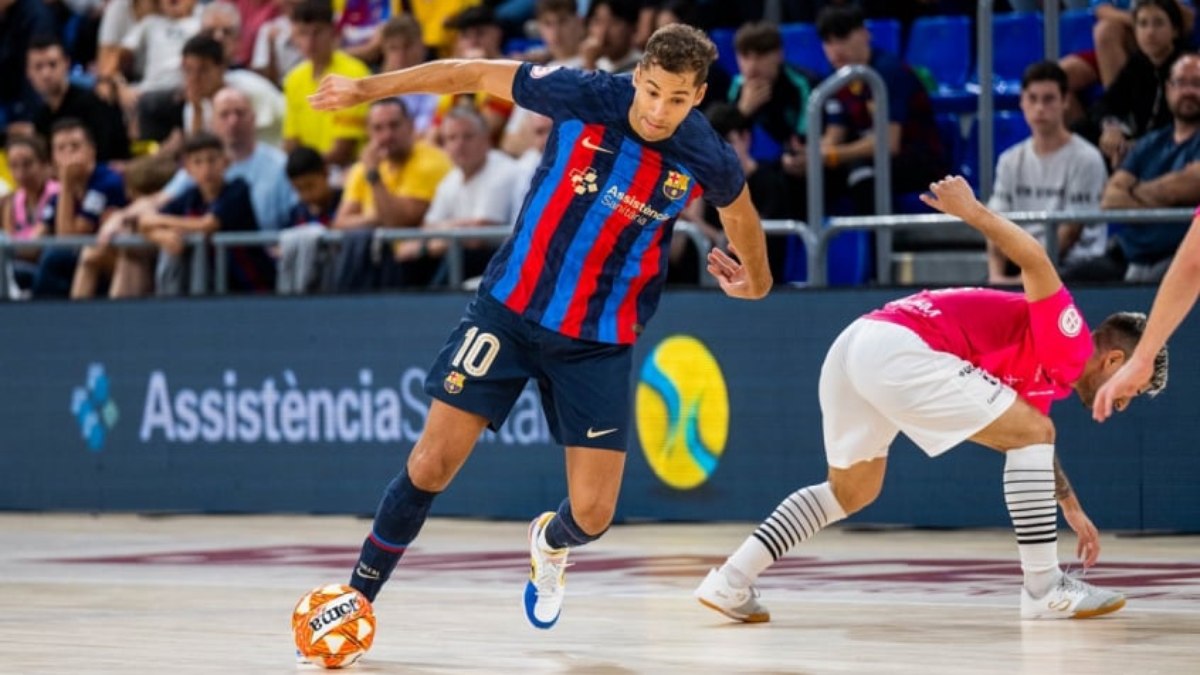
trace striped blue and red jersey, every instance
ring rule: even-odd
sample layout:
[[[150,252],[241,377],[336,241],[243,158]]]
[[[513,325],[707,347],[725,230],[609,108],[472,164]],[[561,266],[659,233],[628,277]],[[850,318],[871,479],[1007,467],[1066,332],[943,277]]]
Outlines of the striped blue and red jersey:
[[[669,245],[675,220],[688,202],[702,195],[719,208],[731,204],[743,190],[745,179],[736,155],[699,112],[693,109],[672,137],[658,142],[646,142],[635,133],[627,120],[635,91],[630,77],[526,64],[518,69],[512,93],[518,105],[550,117],[554,123],[541,161],[512,232],[490,263],[480,288],[525,318],[571,338],[625,345],[634,342],[657,307],[665,283]]]

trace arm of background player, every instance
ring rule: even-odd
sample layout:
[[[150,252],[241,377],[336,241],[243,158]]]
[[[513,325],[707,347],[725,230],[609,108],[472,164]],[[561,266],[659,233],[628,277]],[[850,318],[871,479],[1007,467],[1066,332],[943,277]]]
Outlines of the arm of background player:
[[[959,218],[979,231],[1016,265],[1022,270],[1022,280],[1028,302],[1034,302],[1052,296],[1062,288],[1062,282],[1053,264],[1042,245],[1032,236],[1022,228],[989,209],[977,200],[969,184],[960,175],[930,184],[933,195],[921,194],[922,201],[933,208]]]
[[[725,234],[731,243],[731,247],[746,269],[747,275],[747,297],[756,299],[764,297],[769,291],[772,285],[772,279],[766,253],[765,235],[762,228],[761,220],[751,200],[748,187],[744,186],[742,191],[732,203],[718,210]]]
[[[357,79],[334,75],[326,76],[321,82],[317,92],[309,97],[310,103],[315,110],[329,110],[343,108],[386,97],[416,92],[438,94],[468,93],[481,91],[509,101],[513,99],[513,81],[521,62],[503,60],[447,59],[425,63],[406,69]]]

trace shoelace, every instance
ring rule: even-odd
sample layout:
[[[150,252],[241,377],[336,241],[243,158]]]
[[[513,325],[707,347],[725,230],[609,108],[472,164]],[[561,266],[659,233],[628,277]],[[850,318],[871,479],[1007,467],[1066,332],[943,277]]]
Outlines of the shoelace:
[[[538,596],[558,594],[559,580],[566,569],[573,564],[566,561],[566,553],[559,555],[543,555],[535,583]]]

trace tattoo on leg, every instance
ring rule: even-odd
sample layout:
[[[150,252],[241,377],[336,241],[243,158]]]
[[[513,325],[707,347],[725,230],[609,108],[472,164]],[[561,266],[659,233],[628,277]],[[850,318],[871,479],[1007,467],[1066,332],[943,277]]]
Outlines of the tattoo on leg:
[[[1055,496],[1058,501],[1064,500],[1070,497],[1073,492],[1071,485],[1059,462],[1057,455],[1055,455],[1053,464],[1055,481]]]

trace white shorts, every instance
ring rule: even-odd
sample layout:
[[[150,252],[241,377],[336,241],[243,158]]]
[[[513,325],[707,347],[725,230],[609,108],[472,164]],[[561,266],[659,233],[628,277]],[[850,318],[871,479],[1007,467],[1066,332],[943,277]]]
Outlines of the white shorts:
[[[860,318],[847,327],[832,344],[820,372],[819,394],[827,459],[830,467],[845,468],[862,461],[886,456],[891,443],[899,431],[904,433],[933,458],[974,435],[995,420],[1016,401],[1016,391],[958,356],[932,349],[910,329],[892,323]]]

